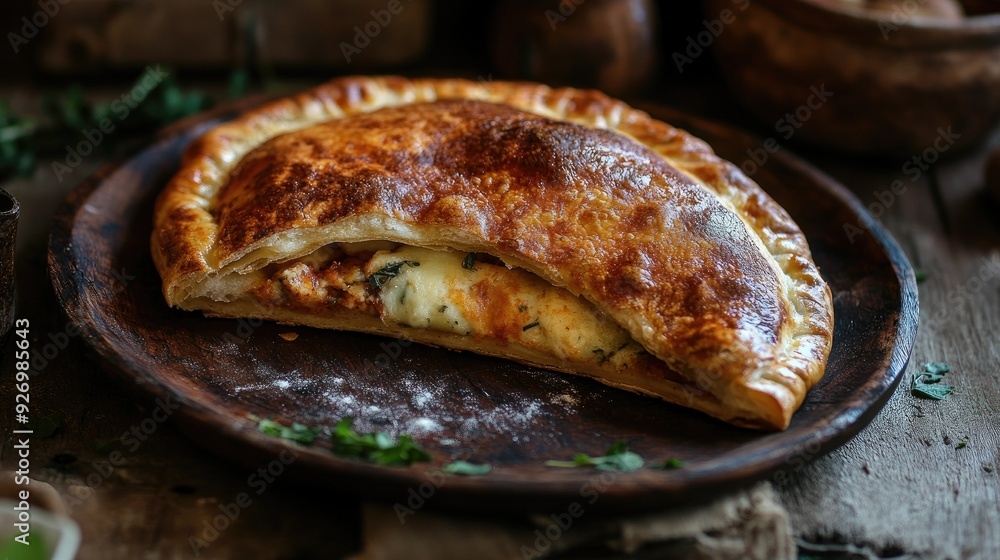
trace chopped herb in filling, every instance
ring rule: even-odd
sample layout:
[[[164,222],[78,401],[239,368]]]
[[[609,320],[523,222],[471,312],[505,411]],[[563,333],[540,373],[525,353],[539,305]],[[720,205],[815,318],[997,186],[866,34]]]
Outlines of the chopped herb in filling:
[[[414,267],[420,266],[419,262],[405,260],[387,265],[370,275],[367,279],[372,289],[376,291],[398,275],[405,264]]]

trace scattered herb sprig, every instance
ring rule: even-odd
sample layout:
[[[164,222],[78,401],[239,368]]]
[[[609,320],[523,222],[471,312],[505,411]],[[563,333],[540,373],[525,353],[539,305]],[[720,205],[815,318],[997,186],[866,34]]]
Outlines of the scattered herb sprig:
[[[394,439],[384,432],[358,433],[353,426],[354,418],[346,417],[331,429],[331,452],[338,456],[357,459],[381,465],[392,466],[408,466],[416,462],[426,462],[431,460],[431,455],[427,452],[408,435],[401,435]],[[269,419],[259,420],[258,428],[262,432],[271,436],[280,437],[304,445],[313,445],[323,430],[319,427],[311,427],[298,423],[293,423],[290,427]]]
[[[74,146],[84,140],[83,131],[106,130],[109,124],[115,128],[107,135],[115,140],[110,142],[99,142],[94,148],[109,153],[127,141],[145,137],[166,125],[210,107],[214,102],[203,92],[182,90],[171,73],[150,88],[143,87],[143,80],[149,80],[145,73],[136,80],[136,86],[149,90],[141,100],[130,100],[127,106],[119,99],[103,103],[93,103],[87,100],[82,88],[76,86],[59,95],[42,96],[42,107],[46,117],[39,122],[14,114],[7,103],[0,102],[0,181],[12,176],[28,176],[33,172],[39,156],[59,156],[65,153],[67,146]]]
[[[383,267],[370,275],[367,280],[373,291],[377,291],[383,287],[388,282],[400,274],[403,266],[407,265],[413,267],[421,266],[419,262],[405,260],[390,264]]]
[[[488,464],[474,464],[463,460],[459,460],[444,466],[441,471],[450,474],[468,476],[482,476],[489,473],[493,468]]]
[[[309,427],[299,423],[293,423],[291,427],[286,426],[278,422],[268,419],[264,419],[259,422],[258,428],[261,432],[269,435],[283,438],[300,444],[309,445],[313,443],[321,431],[319,427]]]
[[[354,458],[381,465],[408,466],[416,462],[427,462],[431,460],[432,456],[418,444],[408,435],[400,435],[395,440],[383,432],[358,433],[353,426],[353,418],[348,417],[343,419],[336,425],[331,434],[332,452],[336,455],[349,458]]]
[[[912,375],[911,392],[914,396],[927,399],[941,400],[953,392],[954,386],[945,384],[941,382],[945,374],[951,370],[951,365],[940,362],[930,362],[925,365],[922,371]]]
[[[36,132],[37,126],[34,122],[13,114],[5,102],[0,101],[0,180],[8,175],[27,176],[32,172],[35,166],[35,154],[29,140]]]
[[[330,430],[331,453],[341,457],[356,459],[384,466],[409,466],[418,462],[429,462],[433,457],[408,435],[402,434],[395,438],[381,431],[360,433],[353,427],[354,419],[346,416]],[[550,467],[567,468],[593,467],[599,470],[625,472],[641,470],[646,463],[641,456],[628,450],[627,442],[620,440],[610,446],[603,456],[592,457],[579,452],[569,461],[553,460],[545,461],[545,465]],[[313,445],[322,432],[322,428],[308,426],[298,423],[287,426],[270,419],[260,419],[258,426],[260,431],[271,436],[279,437],[304,445]],[[462,459],[445,465],[440,470],[447,474],[466,476],[484,476],[492,471],[492,465],[471,463]],[[684,468],[685,463],[674,457],[651,465],[651,468],[668,469]],[[955,449],[965,447],[964,440]]]
[[[565,468],[592,467],[601,470],[628,472],[636,471],[643,467],[644,461],[641,456],[628,450],[627,443],[622,440],[616,442],[606,451],[604,456],[592,457],[582,453],[575,455],[571,461],[550,460],[545,462],[545,466]]]
[[[659,468],[670,470],[671,469],[675,469],[682,468],[685,466],[685,462],[675,458],[671,458],[666,460],[659,464]]]

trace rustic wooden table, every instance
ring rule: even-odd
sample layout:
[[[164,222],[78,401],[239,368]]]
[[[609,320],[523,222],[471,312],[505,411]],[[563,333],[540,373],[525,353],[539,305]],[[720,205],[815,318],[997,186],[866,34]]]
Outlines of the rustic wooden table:
[[[949,158],[916,176],[901,161],[866,162],[804,149],[799,153],[850,188],[862,201],[885,208],[881,219],[895,235],[917,269],[927,274],[920,287],[921,325],[907,377],[883,411],[864,432],[836,451],[793,470],[777,487],[790,515],[804,554],[827,558],[1000,558],[1000,296],[1000,203],[986,195],[981,177],[986,148]],[[4,186],[23,202],[18,271],[20,296],[18,316],[30,319],[32,344],[37,348],[53,345],[45,365],[31,381],[31,400],[35,417],[61,418],[61,427],[49,437],[34,439],[31,476],[51,484],[65,496],[84,535],[79,560],[193,558],[189,537],[201,533],[220,508],[246,489],[251,472],[191,444],[169,422],[144,435],[117,465],[108,460],[113,449],[124,451],[120,436],[140,426],[150,411],[149,405],[101,371],[60,313],[45,270],[44,252],[48,223],[60,199],[97,164],[89,160],[60,183],[45,163],[31,180],[11,181]],[[279,479],[242,511],[239,521],[200,551],[200,558],[312,559],[340,557],[359,547],[360,505],[356,497],[315,493]],[[660,100],[704,115],[746,124],[721,86],[712,83],[699,89],[677,88]],[[957,390],[943,401],[919,400],[908,391],[909,375],[928,361],[946,361],[954,367],[948,378]],[[9,469],[17,463],[10,434],[13,406],[0,406],[0,424],[3,428],[0,468]],[[13,366],[9,355],[0,370],[0,403],[13,403]],[[891,184],[900,179],[906,190],[893,194]],[[609,552],[589,551],[587,557],[606,558]],[[817,554],[822,547],[840,552]],[[989,143],[1000,144],[1000,134]]]

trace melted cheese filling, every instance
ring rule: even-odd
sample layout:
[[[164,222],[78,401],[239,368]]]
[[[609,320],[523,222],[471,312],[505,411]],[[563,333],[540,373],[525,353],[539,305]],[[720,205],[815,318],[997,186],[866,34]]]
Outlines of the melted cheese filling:
[[[266,280],[257,286],[255,293],[259,299],[316,313],[339,307],[379,316],[384,323],[449,333],[460,336],[484,337],[516,345],[566,361],[619,369],[646,352],[625,330],[602,314],[589,302],[522,269],[508,267],[491,257],[478,258],[475,254],[434,250],[379,242],[329,245],[303,258],[271,266],[264,270]]]

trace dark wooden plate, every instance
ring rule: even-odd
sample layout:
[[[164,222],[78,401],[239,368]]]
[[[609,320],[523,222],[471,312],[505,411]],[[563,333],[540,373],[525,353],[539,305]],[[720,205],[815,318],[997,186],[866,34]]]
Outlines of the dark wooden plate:
[[[866,210],[844,188],[784,151],[772,155],[755,177],[803,226],[817,261],[834,292],[836,318],[835,343],[826,374],[783,433],[762,433],[736,428],[685,409],[603,386],[590,380],[543,371],[497,359],[430,348],[367,335],[208,318],[167,308],[148,251],[153,200],[172,174],[187,143],[224,116],[218,112],[187,124],[126,161],[103,169],[74,190],[60,210],[50,239],[49,265],[58,298],[87,341],[110,367],[153,397],[169,398],[181,407],[171,418],[193,439],[208,449],[252,468],[266,467],[287,445],[260,433],[249,415],[328,426],[345,416],[354,416],[360,429],[410,433],[434,455],[434,463],[405,468],[379,467],[336,457],[323,448],[302,449],[282,476],[306,484],[404,503],[410,490],[432,493],[430,505],[483,510],[563,511],[575,500],[590,510],[618,511],[657,508],[698,500],[766,476],[786,477],[807,461],[847,441],[873,418],[899,382],[916,334],[917,294],[911,267],[895,242],[878,224],[850,242],[842,224],[857,224]],[[683,459],[684,468],[613,474],[590,470],[545,468],[545,459],[567,459],[577,452],[600,454],[619,438],[648,460]],[[741,161],[756,141],[740,132],[664,110],[660,116],[708,140],[722,155]],[[495,467],[490,475],[474,478],[437,475],[439,466],[456,458],[487,462]],[[278,336],[289,331],[300,335],[291,343]]]

